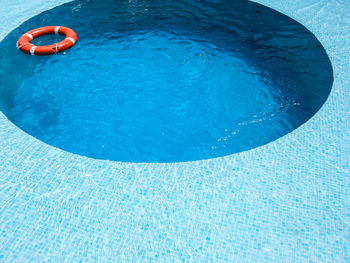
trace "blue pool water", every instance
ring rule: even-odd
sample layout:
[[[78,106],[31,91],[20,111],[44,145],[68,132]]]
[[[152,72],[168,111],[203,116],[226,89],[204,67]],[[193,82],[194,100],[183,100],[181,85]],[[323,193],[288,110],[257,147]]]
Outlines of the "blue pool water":
[[[168,162],[197,160],[227,155],[260,146],[278,138],[293,130],[311,118],[323,104],[329,94],[333,80],[332,68],[323,47],[309,31],[297,22],[275,11],[249,1],[230,1],[218,3],[205,1],[159,1],[137,2],[108,0],[104,1],[75,1],[43,13],[31,19],[12,32],[0,44],[0,107],[10,120],[26,132],[47,143],[67,151],[94,158],[135,162]],[[15,43],[21,34],[31,29],[46,25],[61,25],[73,28],[78,33],[78,43],[71,49],[58,55],[47,57],[31,57],[16,50]],[[56,37],[50,36],[36,40],[38,46],[58,41]]]

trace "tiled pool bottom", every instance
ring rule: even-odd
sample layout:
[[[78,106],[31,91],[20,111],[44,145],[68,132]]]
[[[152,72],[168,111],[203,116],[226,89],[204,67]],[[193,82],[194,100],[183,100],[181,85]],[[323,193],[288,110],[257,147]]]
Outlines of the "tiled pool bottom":
[[[246,261],[295,262],[350,262],[350,173],[349,158],[350,148],[349,115],[350,29],[349,2],[345,0],[311,0],[301,1],[260,0],[259,2],[276,9],[301,22],[315,34],[325,47],[331,59],[335,75],[335,81],[329,99],[320,111],[308,122],[290,134],[272,143],[250,151],[221,158],[195,162],[170,164],[140,164],[99,161],[70,154],[44,144],[21,131],[0,114],[0,262],[68,262],[145,261],[242,262]],[[0,39],[21,23],[37,13],[65,1],[0,1]]]

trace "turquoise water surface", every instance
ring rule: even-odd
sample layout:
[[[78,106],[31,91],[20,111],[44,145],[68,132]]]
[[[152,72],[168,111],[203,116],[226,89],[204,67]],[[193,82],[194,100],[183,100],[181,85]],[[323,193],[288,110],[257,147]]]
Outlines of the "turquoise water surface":
[[[286,33],[295,27],[283,26],[285,33],[276,35],[277,19],[271,21],[268,29],[264,26],[276,11],[249,2],[212,0],[202,1],[177,1],[191,12],[182,18],[190,17],[194,21],[187,31],[186,23],[176,24],[176,32],[165,27],[140,30],[157,14],[153,13],[141,24],[126,19],[117,30],[132,37],[127,39],[123,33],[121,44],[114,36],[100,44],[101,31],[95,29],[94,22],[107,31],[109,24],[116,20],[116,15],[105,16],[103,21],[87,17],[80,27],[73,18],[80,10],[87,14],[87,5],[96,6],[94,1],[73,2],[65,6],[58,6],[68,0],[0,0],[0,87],[1,91],[0,128],[0,262],[263,262],[350,262],[350,124],[348,120],[350,105],[350,62],[350,27],[349,18],[350,2],[346,0],[255,0],[278,11],[283,22],[287,15],[299,22],[300,34],[307,28],[317,37],[315,49],[306,48],[305,53],[292,51],[292,46],[307,46],[308,38]],[[101,55],[96,48],[86,49],[94,52],[79,52],[94,45],[86,42],[90,37],[92,42],[107,46],[111,43],[126,47],[135,68],[141,71],[142,62],[146,61],[150,71],[160,76],[165,69],[151,67],[149,51],[155,54],[172,54],[192,46],[208,48],[217,65],[228,60],[241,63],[248,73],[233,74],[232,68],[215,72],[211,78],[229,72],[238,78],[247,78],[249,71],[259,76],[249,82],[259,84],[257,91],[268,90],[266,99],[297,98],[298,105],[281,107],[291,109],[291,114],[282,115],[286,124],[294,123],[294,115],[298,127],[278,139],[256,148],[220,157],[189,162],[151,163],[142,158],[145,163],[111,161],[92,158],[62,150],[44,142],[44,138],[36,135],[49,134],[57,141],[62,138],[57,135],[72,125],[85,134],[86,129],[91,129],[90,139],[97,133],[107,135],[106,130],[98,131],[69,122],[68,107],[76,121],[80,114],[90,109],[99,110],[96,104],[80,103],[79,98],[89,101],[104,101],[107,109],[112,110],[108,96],[118,97],[108,89],[104,98],[91,93],[97,85],[90,85],[77,69],[88,71],[90,80],[103,72],[108,73],[106,78],[98,77],[106,86],[112,77],[109,61],[117,61],[113,56],[106,61],[93,59],[95,53]],[[59,55],[43,58],[27,56],[16,50],[15,43],[20,35],[33,27],[61,23],[78,30],[79,40],[74,47]],[[247,36],[237,52],[222,44],[219,50],[215,48],[222,38],[218,31],[202,30],[198,35],[193,28],[209,21],[232,26],[241,34]],[[317,77],[327,79],[328,71],[313,67],[304,59],[318,51],[324,54],[319,43],[323,46],[332,64],[334,81],[330,94]],[[142,18],[147,8],[136,9],[155,2],[130,0],[117,8],[110,2],[111,13],[127,13],[132,18]],[[239,6],[249,3],[246,19],[253,19],[250,30],[236,19],[228,19],[235,9],[232,2]],[[197,72],[206,72],[200,56],[186,52]],[[219,101],[208,94],[205,99],[213,103],[219,108],[218,101],[233,108],[224,95]],[[269,62],[269,47],[286,59],[283,63],[276,55],[274,64]],[[109,122],[109,117],[91,112],[94,121],[103,127],[100,117]],[[76,52],[94,64],[77,66],[79,59]],[[52,43],[62,38],[41,38],[35,43]],[[154,50],[155,43],[169,43],[166,50]],[[133,68],[119,57],[118,61],[128,73]],[[278,83],[284,83],[282,87],[294,87],[289,91],[277,92]],[[175,60],[171,63],[178,72],[185,72]],[[303,108],[310,119],[300,123]],[[71,88],[71,93],[61,93],[64,89],[59,83]],[[264,34],[249,38],[249,32],[264,32]],[[139,75],[138,83],[148,80],[145,74]],[[223,39],[240,40],[229,33]],[[78,121],[83,124],[90,116],[86,114]],[[283,37],[294,38],[292,42],[281,42]],[[90,92],[77,88],[76,80]],[[128,80],[131,76],[119,74],[119,79]],[[267,127],[256,131],[267,136]],[[172,160],[180,160],[178,152],[174,152]],[[265,97],[258,93],[256,101],[263,101]],[[91,140],[92,150],[100,142]],[[261,15],[266,17],[263,23],[256,18]],[[259,107],[248,101],[247,105],[255,109]],[[129,52],[127,42],[137,53]],[[172,82],[181,83],[181,79],[173,77]],[[260,59],[256,50],[268,59]],[[52,70],[65,71],[63,76]],[[25,130],[21,123],[27,124],[30,129]],[[73,109],[71,102],[82,108]],[[275,49],[273,43],[278,43],[281,48]],[[250,43],[262,43],[251,48]],[[245,97],[255,100],[248,92]],[[188,105],[195,106],[194,98]],[[219,125],[226,120],[215,120]],[[212,10],[220,10],[221,16]],[[174,34],[178,37],[169,42]],[[141,41],[142,34],[148,38]],[[97,67],[102,63],[103,71]],[[87,143],[83,135],[80,140]],[[310,74],[296,74],[303,71]],[[61,63],[61,59],[71,63]]]

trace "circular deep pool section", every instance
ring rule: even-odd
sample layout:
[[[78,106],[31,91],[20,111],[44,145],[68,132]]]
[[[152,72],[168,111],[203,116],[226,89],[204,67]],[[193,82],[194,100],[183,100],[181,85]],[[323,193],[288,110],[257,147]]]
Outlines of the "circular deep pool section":
[[[189,161],[223,156],[257,147],[270,142],[292,131],[312,117],[324,103],[330,92],[333,81],[333,72],[328,56],[320,43],[305,27],[283,14],[258,4],[243,0],[230,1],[156,0],[152,1],[124,0],[94,0],[70,2],[40,14],[29,20],[13,31],[0,43],[0,110],[19,128],[46,143],[70,152],[99,159],[134,162],[166,162]],[[57,55],[41,57],[28,56],[17,50],[15,44],[21,34],[35,28],[49,25],[62,25],[74,29],[78,35],[78,41],[74,47]],[[60,41],[60,36],[46,36],[33,41],[39,46]]]

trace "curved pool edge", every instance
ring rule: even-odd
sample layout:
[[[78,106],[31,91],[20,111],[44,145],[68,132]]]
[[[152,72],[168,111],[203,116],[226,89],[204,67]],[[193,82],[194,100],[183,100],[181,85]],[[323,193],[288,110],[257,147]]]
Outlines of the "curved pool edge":
[[[16,242],[0,242],[0,250],[5,259],[11,260],[16,254],[18,259],[39,256],[31,253],[38,244],[45,243],[42,254],[50,255],[59,248],[61,258],[83,257],[86,250],[89,259],[105,257],[102,250],[97,248],[99,238],[106,237],[108,245],[116,234],[122,236],[123,243],[117,250],[108,249],[111,254],[123,254],[126,260],[139,258],[130,248],[142,247],[148,256],[153,251],[164,251],[163,260],[167,257],[181,259],[190,256],[195,260],[209,258],[235,260],[244,259],[278,261],[288,258],[297,261],[316,260],[349,261],[350,237],[350,169],[349,161],[350,145],[349,122],[343,120],[349,117],[350,102],[348,98],[350,81],[346,73],[350,71],[349,59],[350,33],[350,19],[346,11],[350,4],[343,1],[277,1],[260,0],[256,2],[266,5],[291,17],[305,26],[321,41],[331,60],[334,72],[334,82],[332,90],[325,104],[309,121],[290,133],[269,144],[244,152],[214,159],[181,163],[165,164],[125,163],[97,160],[68,153],[45,144],[25,133],[11,123],[0,112],[0,193],[4,197],[0,203],[0,226],[5,226],[12,234],[10,240],[17,234]],[[66,1],[38,1],[34,4],[26,0],[26,10],[18,9],[24,2],[12,1],[10,9],[0,10],[0,39],[21,23],[38,13]],[[58,244],[59,235],[54,233],[55,217],[63,217],[74,224],[66,226],[61,235],[67,237],[73,249]],[[85,221],[80,223],[64,213],[64,204],[70,208],[87,206]],[[146,225],[155,232],[167,232],[168,246],[141,227]],[[27,221],[14,221],[10,201],[14,199],[18,215],[27,215]],[[162,211],[161,215],[154,213],[141,219],[139,214],[133,212],[136,207],[140,211]],[[106,227],[117,223],[119,228],[96,231],[86,235],[86,229]],[[81,234],[81,239],[89,243],[75,243],[69,235],[72,230]],[[186,240],[193,240],[193,247],[181,256],[176,250],[187,247]],[[93,221],[92,215],[107,216],[106,222]],[[111,212],[99,207],[100,202],[117,209]],[[38,240],[37,233],[46,225],[49,230]],[[37,204],[49,204],[45,214]],[[34,13],[28,12],[40,3],[45,3]],[[121,225],[115,219],[119,217],[124,218]],[[0,0],[1,6],[7,6],[7,1]],[[147,243],[135,238],[145,237]],[[162,229],[152,222],[162,223]],[[187,230],[179,235],[179,229]],[[199,225],[205,226],[200,232]],[[12,21],[10,25],[4,21]],[[27,238],[27,230],[31,232]],[[166,212],[170,207],[172,212]]]

